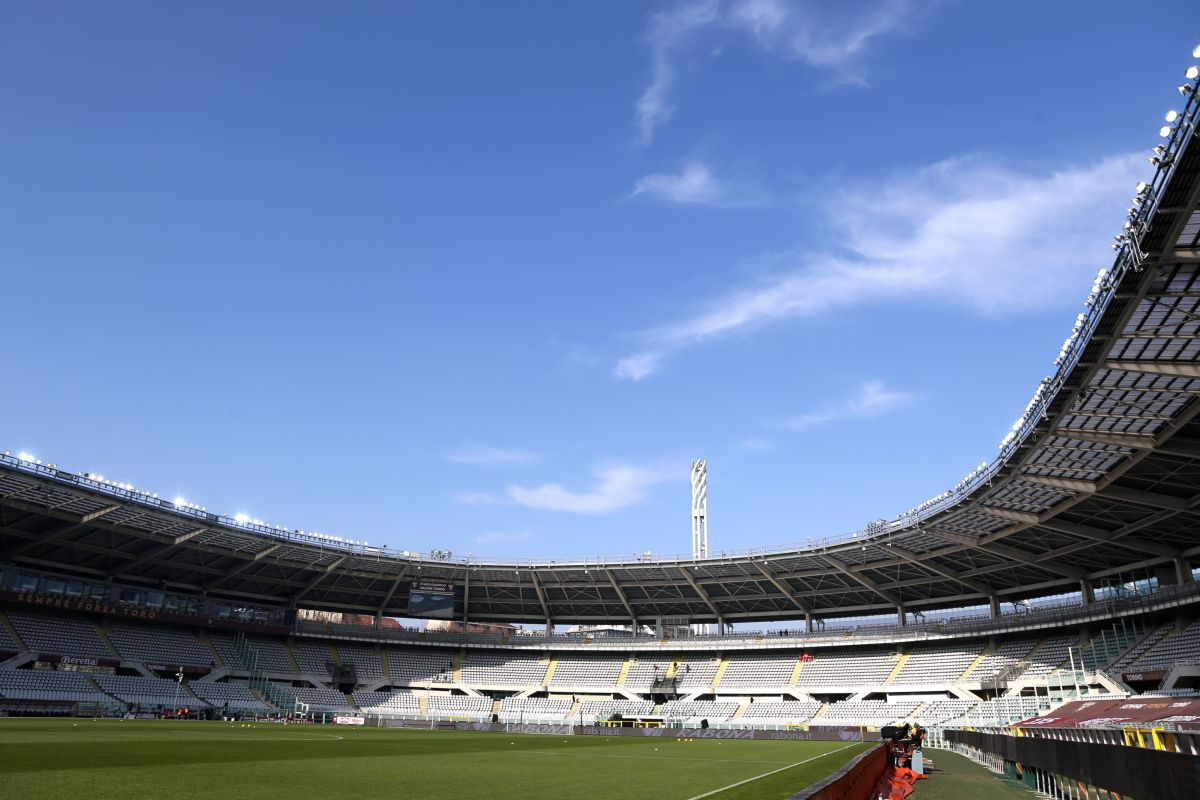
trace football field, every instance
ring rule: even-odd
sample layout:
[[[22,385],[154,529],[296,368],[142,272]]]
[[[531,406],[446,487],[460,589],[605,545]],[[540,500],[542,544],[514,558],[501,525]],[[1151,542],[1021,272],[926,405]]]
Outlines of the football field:
[[[653,798],[657,800],[736,800],[782,798],[832,773],[870,743],[727,740],[678,741],[672,737],[545,736],[256,723],[251,727],[215,722],[24,719],[0,719],[0,783],[5,797],[37,800],[55,798],[146,800],[251,800],[297,796],[324,800],[382,798],[433,800],[458,797],[494,800]]]

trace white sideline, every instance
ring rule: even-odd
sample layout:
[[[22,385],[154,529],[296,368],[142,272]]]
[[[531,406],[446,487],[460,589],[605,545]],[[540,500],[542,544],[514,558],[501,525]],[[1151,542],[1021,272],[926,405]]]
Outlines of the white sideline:
[[[818,759],[849,748],[862,742],[854,742],[843,747],[776,769],[728,785],[687,799],[688,800],[700,800],[757,780]]]

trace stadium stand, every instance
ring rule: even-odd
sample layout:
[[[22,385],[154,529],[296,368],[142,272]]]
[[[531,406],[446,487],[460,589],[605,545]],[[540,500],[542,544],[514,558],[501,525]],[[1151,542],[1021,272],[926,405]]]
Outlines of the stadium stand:
[[[818,689],[832,686],[881,685],[896,665],[895,650],[867,649],[854,651],[836,650],[827,653],[816,651],[812,661],[803,663],[796,683],[797,687],[804,689]]]
[[[410,692],[374,692],[360,691],[353,694],[354,703],[366,713],[384,715],[407,716],[417,716],[420,712],[419,700],[416,695]]]
[[[617,714],[627,717],[634,717],[650,715],[654,709],[654,703],[650,701],[608,700],[589,700],[580,702],[579,711],[588,722],[595,720],[606,720]]]
[[[608,687],[615,686],[625,660],[624,655],[584,655],[571,653],[559,657],[550,681],[550,686],[601,686]]]
[[[255,696],[247,684],[238,682],[217,682],[197,681],[188,685],[192,692],[216,709],[227,708],[232,711],[259,713],[269,713],[275,709]]]
[[[449,683],[453,681],[452,651],[441,648],[392,648],[385,650],[390,680],[397,685],[418,685],[426,683]]]
[[[912,714],[921,703],[914,701],[890,702],[875,700],[865,701],[841,701],[831,704],[825,713],[812,720],[812,724],[822,725],[881,727],[904,719]]]
[[[746,720],[765,725],[780,725],[801,723],[812,718],[822,707],[821,702],[805,701],[783,701],[779,702],[754,702],[745,707],[739,719]]]
[[[1166,669],[1177,663],[1200,663],[1200,619],[1179,631],[1171,631],[1160,637],[1158,641],[1135,660],[1130,668],[1135,670]]]
[[[100,691],[87,675],[80,673],[43,670],[0,670],[0,695],[6,698],[28,700],[65,701],[85,703],[118,704],[117,699]]]
[[[427,699],[427,704],[429,715],[436,718],[486,719],[491,715],[493,703],[490,699],[477,697],[436,695],[430,695]]]
[[[506,698],[500,703],[499,718],[500,722],[558,722],[563,720],[571,711],[573,704],[570,700],[559,699],[527,698]]]
[[[338,642],[335,646],[343,664],[354,668],[360,681],[367,681],[381,679],[384,675],[379,653],[376,649],[359,645],[354,645]]]
[[[914,648],[903,665],[891,680],[891,684],[942,684],[956,681],[979,656],[982,645],[963,642],[956,642],[951,644],[931,646],[919,646]]]
[[[739,652],[732,656],[719,683],[719,689],[723,689],[749,686],[756,687],[788,685],[800,654],[790,652],[757,654]]]
[[[145,677],[96,674],[92,676],[96,682],[104,692],[125,702],[141,705],[161,706],[186,705],[201,707],[207,705],[203,700],[195,699],[189,689],[172,680]]]
[[[522,653],[508,653],[501,651],[472,651],[467,653],[462,665],[462,676],[465,683],[472,684],[515,686],[539,686],[543,684],[549,661],[541,656]]]
[[[329,642],[305,638],[295,640],[291,646],[291,651],[294,658],[301,671],[308,674],[323,676],[328,675],[328,664],[333,663],[334,659]]]
[[[675,700],[663,704],[661,711],[664,718],[691,723],[706,719],[710,722],[720,722],[726,720],[738,710],[739,704],[735,702],[693,701],[679,701]]]
[[[355,710],[353,706],[343,693],[331,689],[307,687],[288,687],[288,691],[298,700],[310,706],[310,712],[343,713]]]
[[[8,611],[7,615],[17,633],[29,649],[36,652],[104,659],[113,659],[119,657],[101,638],[94,624],[88,619],[71,615],[36,614],[13,609]]]
[[[110,640],[123,657],[130,660],[176,666],[210,666],[214,660],[212,652],[190,633],[186,631],[164,626],[153,627],[114,621],[109,632]]]

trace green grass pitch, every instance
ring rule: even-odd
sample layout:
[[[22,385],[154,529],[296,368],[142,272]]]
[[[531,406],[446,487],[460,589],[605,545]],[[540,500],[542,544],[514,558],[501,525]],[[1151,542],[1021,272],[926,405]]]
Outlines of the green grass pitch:
[[[783,798],[833,772],[870,744],[827,742],[728,740],[678,741],[672,737],[543,736],[323,726],[285,726],[261,723],[249,728],[217,722],[21,719],[0,719],[0,795],[25,800],[76,798],[80,800],[253,800],[275,798],[443,800],[458,797],[489,800],[652,798],[656,800],[690,800],[703,797],[725,800]]]

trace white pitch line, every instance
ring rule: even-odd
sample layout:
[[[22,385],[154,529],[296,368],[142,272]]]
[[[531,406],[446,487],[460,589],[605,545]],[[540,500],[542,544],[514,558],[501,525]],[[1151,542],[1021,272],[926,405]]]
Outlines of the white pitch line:
[[[834,750],[773,770],[728,785],[687,799],[690,800],[700,800],[760,779],[815,760],[834,753],[839,752],[860,743],[856,742]]]
[[[525,754],[536,755],[547,755],[559,757],[569,757],[573,756],[586,757],[597,757],[631,759],[641,759],[661,761],[665,760],[672,761],[693,761],[711,763],[714,759],[680,756],[650,756],[604,753],[593,753],[582,751],[568,752],[523,750],[512,753],[511,755]],[[784,764],[788,766],[795,766],[793,762],[769,760],[747,760],[721,759],[721,763],[756,764]]]

